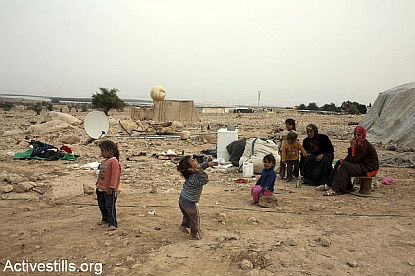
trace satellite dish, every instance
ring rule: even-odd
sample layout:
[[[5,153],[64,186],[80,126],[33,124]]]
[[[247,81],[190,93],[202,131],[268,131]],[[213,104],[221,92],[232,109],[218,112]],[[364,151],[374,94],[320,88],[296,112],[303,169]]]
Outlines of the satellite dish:
[[[106,116],[103,112],[99,111],[91,111],[85,118],[84,123],[84,127],[86,132],[91,138],[98,139],[105,136],[107,134],[109,127],[109,122]]]

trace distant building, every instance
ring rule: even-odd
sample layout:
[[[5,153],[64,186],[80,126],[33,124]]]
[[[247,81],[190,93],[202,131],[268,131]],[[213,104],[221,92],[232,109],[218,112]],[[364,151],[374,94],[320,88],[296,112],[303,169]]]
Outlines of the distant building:
[[[232,113],[234,109],[235,108],[223,107],[196,107],[198,113],[210,114],[219,113]]]

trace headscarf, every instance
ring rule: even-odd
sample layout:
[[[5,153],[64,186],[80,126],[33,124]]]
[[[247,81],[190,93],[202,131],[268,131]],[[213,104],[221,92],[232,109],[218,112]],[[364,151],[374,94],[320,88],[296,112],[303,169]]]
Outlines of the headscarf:
[[[360,147],[363,143],[366,138],[366,131],[364,127],[360,126],[356,126],[354,130],[354,133],[360,133],[362,135],[362,139],[361,140],[359,139],[355,142],[357,142],[357,146]]]
[[[314,134],[314,137],[309,139],[310,150],[312,154],[313,153],[318,152],[319,148],[319,140],[318,129],[316,125],[314,124],[309,124],[308,126],[307,124],[306,130],[313,130]]]

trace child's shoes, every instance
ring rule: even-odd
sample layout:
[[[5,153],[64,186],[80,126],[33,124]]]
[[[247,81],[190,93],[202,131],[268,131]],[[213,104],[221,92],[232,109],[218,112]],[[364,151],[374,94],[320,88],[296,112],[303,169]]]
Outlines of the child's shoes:
[[[117,229],[118,228],[112,225],[108,227],[107,230],[108,231],[113,231]]]
[[[184,226],[179,226],[179,230],[184,233],[186,234],[190,234],[189,233],[188,229]]]

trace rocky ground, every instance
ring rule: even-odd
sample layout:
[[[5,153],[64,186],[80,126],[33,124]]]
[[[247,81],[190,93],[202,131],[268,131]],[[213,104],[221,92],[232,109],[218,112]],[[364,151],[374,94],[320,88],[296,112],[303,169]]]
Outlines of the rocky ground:
[[[298,122],[297,128],[301,141],[305,136],[305,125],[315,123],[321,132],[329,135],[335,147],[335,158],[345,157],[349,138],[355,123],[361,120],[362,116],[303,114],[294,115],[261,113],[245,114],[201,114],[202,123],[178,123],[166,128],[157,124],[152,129],[179,133],[183,130],[191,131],[191,138],[186,140],[175,137],[160,139],[131,137],[119,128],[118,120],[128,126],[129,112],[111,112],[109,138],[119,143],[122,167],[121,190],[117,203],[119,229],[108,233],[105,228],[96,224],[101,218],[94,193],[95,171],[85,169],[85,165],[101,160],[100,151],[94,142],[90,142],[82,124],[73,124],[51,132],[28,131],[35,122],[41,123],[42,117],[35,116],[33,111],[12,110],[1,114],[1,126],[3,135],[0,140],[1,212],[0,268],[4,275],[64,275],[71,275],[67,263],[71,263],[85,275],[415,275],[414,188],[414,168],[382,167],[374,180],[375,192],[384,195],[380,198],[355,196],[350,194],[327,198],[310,186],[295,187],[295,183],[276,181],[276,189],[290,193],[276,195],[278,206],[266,208],[251,205],[250,188],[256,181],[250,178],[248,183],[237,183],[233,180],[243,177],[235,166],[225,169],[209,168],[207,172],[211,181],[206,185],[199,204],[204,237],[200,241],[189,240],[185,234],[177,230],[182,217],[177,203],[183,180],[171,161],[153,155],[171,150],[179,154],[198,154],[202,150],[216,147],[218,129],[231,124],[238,128],[239,138],[268,137],[274,127],[283,127],[286,116],[294,117]],[[67,145],[79,156],[76,161],[13,160],[13,154],[29,149],[27,141],[33,139],[58,146]],[[88,112],[71,114],[82,122]],[[393,185],[381,184],[385,176],[395,180]],[[394,153],[378,148],[379,156],[390,155]],[[35,272],[27,273],[35,264],[40,265]]]

